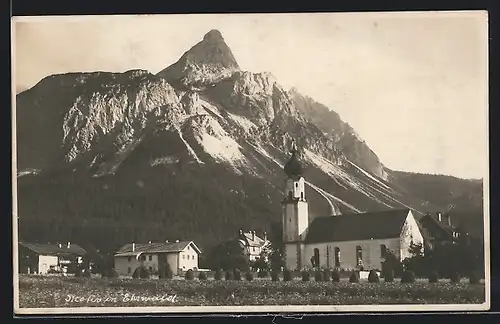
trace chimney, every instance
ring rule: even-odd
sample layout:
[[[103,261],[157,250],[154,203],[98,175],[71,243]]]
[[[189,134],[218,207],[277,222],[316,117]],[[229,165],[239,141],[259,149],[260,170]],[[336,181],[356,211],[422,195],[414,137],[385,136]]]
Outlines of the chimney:
[[[133,241],[132,246],[132,252],[135,252],[135,244]]]
[[[437,212],[438,221],[441,222],[442,222],[442,213],[441,212]]]
[[[255,231],[251,231],[252,235],[252,240],[255,240]]]
[[[179,243],[179,240],[174,241],[177,243]]]
[[[71,245],[71,242],[67,242],[67,248],[69,249]]]
[[[165,243],[169,243],[169,240],[166,240]]]
[[[239,231],[240,236],[241,235],[243,235],[243,231],[241,228]]]
[[[263,237],[264,241],[267,241],[267,234],[264,230]]]
[[[58,245],[59,248],[62,248],[62,244],[60,242]]]
[[[447,225],[451,227],[452,227],[451,216],[452,215],[447,214],[446,217],[447,221]]]
[[[152,244],[152,241],[149,241],[148,244]]]

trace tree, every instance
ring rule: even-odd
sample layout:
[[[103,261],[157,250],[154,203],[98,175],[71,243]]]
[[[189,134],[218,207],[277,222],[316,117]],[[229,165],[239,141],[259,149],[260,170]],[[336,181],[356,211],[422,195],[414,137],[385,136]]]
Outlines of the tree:
[[[282,228],[280,223],[271,223],[271,230],[269,234],[270,248],[269,246],[268,256],[270,264],[271,269],[275,271],[280,271],[285,266],[284,255],[284,246],[282,236]]]
[[[238,241],[232,240],[220,244],[213,248],[210,253],[209,261],[209,265],[211,269],[216,269],[231,270],[238,269],[242,271],[249,271],[249,263],[248,259],[244,253],[244,249],[240,245]]]

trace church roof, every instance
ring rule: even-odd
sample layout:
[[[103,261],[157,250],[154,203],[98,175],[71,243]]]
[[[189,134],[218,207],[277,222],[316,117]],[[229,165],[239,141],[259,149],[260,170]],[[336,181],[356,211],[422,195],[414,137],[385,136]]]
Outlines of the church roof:
[[[306,239],[306,243],[336,242],[360,240],[381,239],[396,238],[400,236],[404,223],[411,209],[397,209],[359,214],[347,214],[334,216],[316,217],[309,227],[309,231]]]

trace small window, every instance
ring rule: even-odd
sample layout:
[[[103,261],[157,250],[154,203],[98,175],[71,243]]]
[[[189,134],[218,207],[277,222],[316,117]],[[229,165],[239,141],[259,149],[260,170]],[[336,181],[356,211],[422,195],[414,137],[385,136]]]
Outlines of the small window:
[[[253,252],[255,252],[255,247],[253,247]]]
[[[189,245],[188,245],[187,249],[190,250],[191,249]]]
[[[129,275],[131,272],[131,267],[128,267],[127,272]]]
[[[301,192],[301,197],[302,201],[304,198],[304,194],[305,193]]]
[[[152,261],[152,255],[149,255],[149,261]]]
[[[298,188],[298,183],[295,183],[295,187]]]

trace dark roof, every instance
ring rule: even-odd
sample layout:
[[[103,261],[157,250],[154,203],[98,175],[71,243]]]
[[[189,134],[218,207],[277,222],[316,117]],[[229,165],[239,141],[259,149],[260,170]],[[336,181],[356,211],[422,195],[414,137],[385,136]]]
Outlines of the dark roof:
[[[19,242],[19,246],[20,245],[40,255],[66,256],[76,255],[77,256],[82,256],[88,253],[86,250],[76,244],[71,243],[69,249],[66,244],[61,243],[61,247],[59,247],[59,244],[45,244],[33,243]]]
[[[290,177],[299,177],[303,174],[303,169],[301,164],[298,159],[298,155],[297,157],[298,152],[294,146],[291,151],[292,155],[288,162],[284,165],[284,172]]]
[[[135,244],[135,250],[132,249],[132,244],[126,244],[115,253],[115,256],[134,256],[143,253],[171,253],[180,252],[184,250],[191,243],[193,247],[199,254],[202,251],[191,241],[180,241],[178,242],[167,242],[155,243],[139,244]]]
[[[404,209],[400,210],[391,210],[358,214],[348,214],[333,216],[318,217],[311,222],[306,240],[307,243],[334,242],[360,240],[396,238],[400,236],[402,228],[410,210],[411,209]]]
[[[247,245],[253,247],[261,247],[265,245],[266,245],[267,242],[262,238],[256,235],[254,235],[254,239],[252,239],[252,233],[250,232],[246,232],[239,236],[242,240],[246,241]]]

